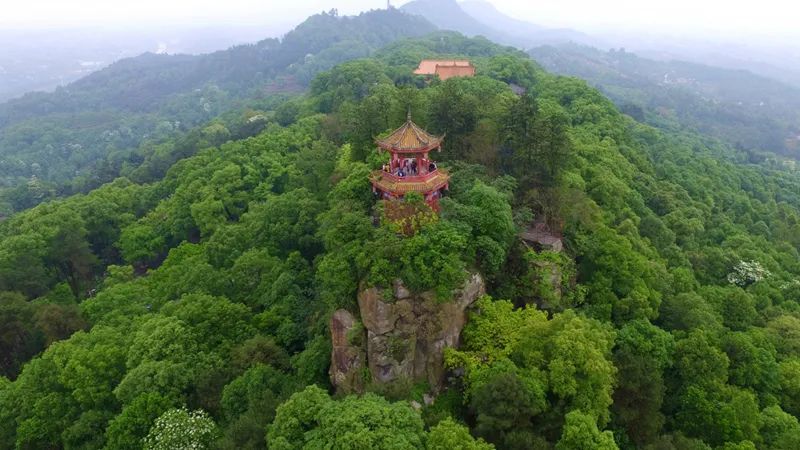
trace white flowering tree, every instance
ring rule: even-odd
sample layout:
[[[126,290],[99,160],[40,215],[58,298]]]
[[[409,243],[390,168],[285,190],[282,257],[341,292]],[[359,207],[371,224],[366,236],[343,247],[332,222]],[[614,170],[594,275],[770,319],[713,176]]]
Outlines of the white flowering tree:
[[[144,442],[146,450],[198,450],[210,448],[217,435],[216,425],[206,412],[202,410],[189,411],[185,408],[168,410],[156,420]]]
[[[772,274],[758,262],[752,260],[750,261],[740,261],[733,267],[733,271],[727,275],[727,279],[729,283],[734,284],[741,287],[745,287],[769,277]]]

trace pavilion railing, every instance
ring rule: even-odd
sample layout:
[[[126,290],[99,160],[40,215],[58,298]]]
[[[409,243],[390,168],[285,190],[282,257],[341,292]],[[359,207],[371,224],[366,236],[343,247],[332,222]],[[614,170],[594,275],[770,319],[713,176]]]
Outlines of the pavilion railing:
[[[396,182],[425,182],[429,181],[439,175],[440,169],[436,169],[427,173],[428,174],[414,176],[410,175],[402,176],[402,177],[386,171],[381,171],[380,175],[384,178],[391,181]]]

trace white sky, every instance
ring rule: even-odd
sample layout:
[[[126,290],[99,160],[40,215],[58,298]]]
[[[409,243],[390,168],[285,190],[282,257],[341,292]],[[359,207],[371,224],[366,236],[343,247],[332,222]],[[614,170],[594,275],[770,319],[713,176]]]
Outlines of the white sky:
[[[518,18],[548,26],[570,27],[589,32],[603,30],[668,32],[674,34],[740,36],[757,36],[763,39],[785,40],[790,37],[800,38],[800,3],[793,0],[762,0],[758,1],[724,0],[548,0],[535,1],[514,0],[491,0],[501,11]],[[0,0],[0,28],[72,27],[90,25],[131,27],[198,24],[207,25],[265,25],[290,27],[313,13],[336,8],[343,14],[353,14],[368,9],[385,7],[385,0],[81,0]],[[392,4],[402,4],[408,0],[394,0]]]

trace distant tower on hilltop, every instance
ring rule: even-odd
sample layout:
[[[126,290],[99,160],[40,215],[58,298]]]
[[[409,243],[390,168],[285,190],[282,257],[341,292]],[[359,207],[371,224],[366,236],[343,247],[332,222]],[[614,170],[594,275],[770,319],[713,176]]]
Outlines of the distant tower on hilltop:
[[[387,0],[387,10],[391,10],[392,9],[391,0]]]

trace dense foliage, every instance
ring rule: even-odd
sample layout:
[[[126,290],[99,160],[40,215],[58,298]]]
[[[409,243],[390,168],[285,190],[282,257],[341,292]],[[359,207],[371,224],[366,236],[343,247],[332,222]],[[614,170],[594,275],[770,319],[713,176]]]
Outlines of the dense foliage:
[[[281,106],[285,118],[252,137],[196,149],[150,184],[120,178],[88,193],[45,203],[0,222],[0,345],[11,352],[0,361],[0,448],[134,448],[185,445],[225,448],[377,448],[694,448],[795,448],[800,442],[800,261],[800,181],[794,173],[735,162],[724,143],[694,134],[659,131],[620,113],[608,99],[579,80],[548,75],[521,53],[453,33],[393,43],[369,58],[345,63],[315,78],[309,94]],[[334,308],[355,309],[356,292],[363,285],[386,286],[398,276],[414,291],[434,291],[442,302],[472,269],[485,274],[489,292],[472,311],[460,348],[446,354],[453,379],[432,405],[410,407],[414,392],[375,393],[339,398],[329,396],[330,339],[326,321]],[[371,141],[403,121],[409,108],[417,122],[431,132],[448,134],[440,160],[452,173],[451,188],[438,219],[416,221],[411,233],[399,233],[392,223],[373,224],[380,213],[365,176],[382,162]],[[427,83],[408,74],[420,58],[439,54],[471,57],[479,76]],[[564,233],[565,253],[533,252],[514,237],[534,217]],[[515,95],[510,82],[527,90]],[[543,283],[554,269],[561,276]]]

